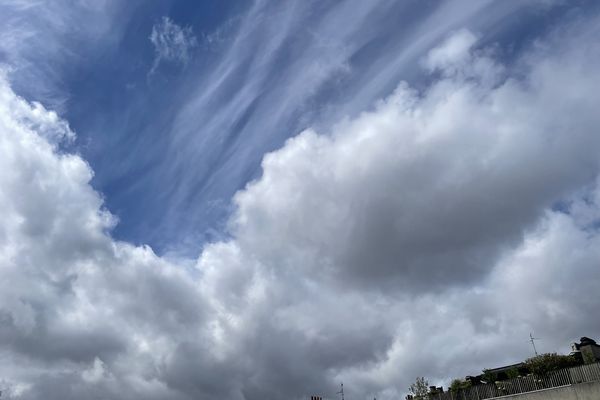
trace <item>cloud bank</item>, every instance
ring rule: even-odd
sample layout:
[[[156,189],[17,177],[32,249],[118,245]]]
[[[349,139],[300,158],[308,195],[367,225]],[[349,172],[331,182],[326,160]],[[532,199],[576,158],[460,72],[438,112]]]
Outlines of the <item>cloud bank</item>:
[[[418,374],[439,382],[528,356],[527,333],[543,332],[545,351],[561,350],[571,339],[600,332],[600,324],[591,317],[600,304],[594,293],[600,282],[600,215],[599,156],[600,50],[596,20],[565,29],[534,45],[528,55],[510,68],[494,60],[493,52],[476,47],[478,35],[462,29],[431,50],[423,62],[433,82],[421,91],[401,82],[395,92],[355,118],[341,121],[328,132],[304,131],[262,159],[262,176],[235,195],[228,240],[208,244],[195,263],[180,263],[157,256],[148,246],[138,247],[110,238],[116,220],[103,206],[103,197],[90,186],[93,170],[79,155],[65,152],[60,145],[76,134],[53,112],[16,96],[5,76],[0,81],[0,230],[0,381],[8,399],[108,398],[113,399],[226,399],[303,398],[315,392],[332,397],[342,380],[351,398],[398,399]]]

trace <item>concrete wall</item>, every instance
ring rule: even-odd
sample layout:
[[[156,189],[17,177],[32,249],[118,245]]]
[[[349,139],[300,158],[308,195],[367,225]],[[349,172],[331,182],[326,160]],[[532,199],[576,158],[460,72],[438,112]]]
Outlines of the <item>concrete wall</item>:
[[[600,400],[600,381],[596,381],[560,387],[515,395],[505,396],[493,399],[512,400],[592,400]]]

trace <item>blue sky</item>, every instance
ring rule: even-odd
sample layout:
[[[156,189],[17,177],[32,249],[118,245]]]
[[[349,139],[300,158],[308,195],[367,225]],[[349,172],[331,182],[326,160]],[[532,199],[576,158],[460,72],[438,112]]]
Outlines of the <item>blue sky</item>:
[[[543,7],[516,2],[466,5],[460,13],[454,5],[431,2],[398,2],[394,4],[345,5],[338,2],[273,4],[182,2],[164,2],[118,5],[116,26],[111,26],[114,37],[108,40],[66,38],[77,60],[52,71],[61,90],[60,107],[79,137],[75,147],[90,163],[96,174],[92,184],[105,195],[107,207],[121,220],[113,234],[120,239],[152,245],[159,252],[173,250],[196,255],[203,243],[222,237],[233,194],[260,173],[261,156],[282,146],[285,140],[309,126],[327,127],[341,118],[352,117],[369,108],[378,99],[390,94],[400,80],[408,80],[415,86],[428,84],[418,62],[430,45],[457,27],[468,27],[479,33],[481,45],[495,44],[504,63],[519,56],[519,52],[558,20],[579,11],[573,4]],[[182,27],[188,27],[197,40],[186,63],[163,61],[151,76],[155,53],[149,37],[153,26],[166,16]]]
[[[600,339],[596,290],[600,283],[600,114],[600,5],[593,0],[435,1],[354,0],[326,1],[57,1],[0,0],[0,387],[7,399],[210,399],[333,398],[343,380],[348,399],[401,399],[416,376],[425,376],[433,384],[447,386],[452,379],[531,357],[529,333],[541,338],[539,352],[569,352],[569,343],[584,335]]]

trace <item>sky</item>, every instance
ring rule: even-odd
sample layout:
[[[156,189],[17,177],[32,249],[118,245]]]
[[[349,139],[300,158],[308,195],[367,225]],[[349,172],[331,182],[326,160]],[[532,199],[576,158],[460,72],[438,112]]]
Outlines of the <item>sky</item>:
[[[312,394],[334,399],[342,381],[347,399],[402,399],[418,375],[445,387],[452,379],[532,357],[529,333],[539,338],[538,351],[566,353],[582,335],[599,339],[600,219],[600,4],[590,0],[442,0],[233,1],[0,0],[0,390],[6,399],[305,399]]]

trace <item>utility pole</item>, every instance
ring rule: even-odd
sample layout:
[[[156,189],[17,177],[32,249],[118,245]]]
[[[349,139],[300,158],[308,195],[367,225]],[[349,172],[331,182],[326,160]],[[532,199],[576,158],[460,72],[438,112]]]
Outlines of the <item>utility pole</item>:
[[[531,331],[530,334],[530,340],[529,340],[531,343],[536,357],[538,354],[535,344],[535,340],[539,340],[539,338],[535,338],[533,337]]]
[[[343,381],[341,384],[341,390],[335,394],[341,394],[341,400],[344,400],[344,394]]]

